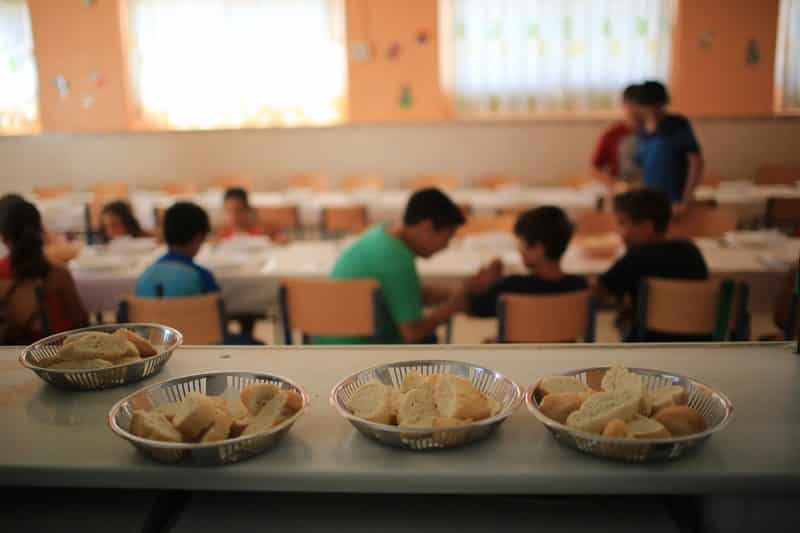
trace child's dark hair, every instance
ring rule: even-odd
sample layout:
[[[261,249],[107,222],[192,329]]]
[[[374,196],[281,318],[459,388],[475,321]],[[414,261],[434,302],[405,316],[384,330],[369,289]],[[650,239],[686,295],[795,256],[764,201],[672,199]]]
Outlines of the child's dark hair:
[[[641,85],[636,84],[632,84],[625,88],[622,94],[622,100],[626,102],[638,102],[641,91]]]
[[[135,238],[141,237],[144,234],[140,224],[134,215],[132,210],[129,204],[123,201],[114,201],[104,206],[100,215],[110,215],[118,217],[125,228],[128,235]]]
[[[565,213],[561,208],[553,206],[542,206],[527,211],[518,217],[514,227],[514,234],[532,246],[540,242],[544,247],[545,253],[550,260],[557,261],[562,257],[568,246],[574,231],[574,227]]]
[[[10,207],[18,203],[27,201],[21,195],[13,193],[9,193],[0,197],[0,228],[2,228],[3,222],[8,215]]]
[[[16,280],[44,279],[48,274],[51,267],[44,254],[44,230],[40,213],[34,205],[23,200],[10,203],[4,215],[0,231],[8,246],[11,269]]]
[[[644,106],[664,106],[669,104],[670,98],[666,88],[661,82],[650,80],[652,81],[645,81],[639,88],[637,98],[637,103]]]
[[[435,188],[420,189],[413,193],[406,206],[403,221],[404,225],[413,225],[426,220],[431,220],[436,231],[446,228],[457,228],[465,223],[465,218],[460,208],[444,193],[440,190]]]
[[[224,201],[231,199],[237,199],[241,201],[245,208],[250,208],[249,202],[248,193],[245,189],[237,187],[227,189],[224,195]]]
[[[666,233],[671,217],[672,212],[669,199],[664,193],[650,188],[641,188],[618,194],[614,199],[614,212],[625,214],[636,224],[650,220],[653,224],[655,231],[661,234]]]
[[[208,235],[211,230],[208,214],[202,208],[195,204],[188,202],[178,202],[166,210],[164,217],[164,238],[168,246],[180,246],[189,244],[199,235]]]

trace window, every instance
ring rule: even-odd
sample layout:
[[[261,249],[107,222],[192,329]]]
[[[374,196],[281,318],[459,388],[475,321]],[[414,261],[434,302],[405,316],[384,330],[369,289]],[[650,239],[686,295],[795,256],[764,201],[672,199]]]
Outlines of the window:
[[[671,41],[672,3],[668,0],[441,0],[442,44],[441,64],[444,84],[459,113],[477,115],[527,115],[545,112],[562,112],[608,110],[617,106],[620,91],[628,84],[647,79],[667,79]]]
[[[157,127],[202,129],[327,124],[341,121],[343,112],[346,68],[342,29],[342,11],[339,2],[331,0],[128,0],[131,74],[134,102],[142,123]]]
[[[777,102],[780,111],[800,111],[800,0],[782,0],[780,10],[776,74],[776,86],[778,95]]]
[[[37,106],[37,76],[30,19],[26,0],[0,0],[0,133],[19,133],[37,130],[38,115]]]

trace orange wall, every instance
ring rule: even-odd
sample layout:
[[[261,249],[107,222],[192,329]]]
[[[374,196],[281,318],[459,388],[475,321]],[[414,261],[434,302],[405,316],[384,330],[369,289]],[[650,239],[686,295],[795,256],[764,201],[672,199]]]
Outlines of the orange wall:
[[[670,84],[675,105],[684,113],[697,116],[731,116],[764,115],[773,112],[774,68],[779,0],[681,0],[676,21],[672,63],[673,69]],[[753,38],[758,42],[760,50],[760,64],[750,66],[745,60],[748,41]],[[706,32],[713,34],[712,44],[706,50],[699,45],[700,35]]]
[[[39,112],[43,129],[51,131],[103,131],[124,130],[129,127],[130,119],[127,74],[123,44],[123,27],[119,0],[95,0],[94,4],[87,7],[82,0],[28,0],[34,37],[39,83]],[[61,99],[53,80],[62,74],[69,81],[70,89],[67,99]],[[88,79],[93,70],[105,77],[104,85],[98,87]],[[94,97],[94,105],[88,109],[83,106],[83,98]]]

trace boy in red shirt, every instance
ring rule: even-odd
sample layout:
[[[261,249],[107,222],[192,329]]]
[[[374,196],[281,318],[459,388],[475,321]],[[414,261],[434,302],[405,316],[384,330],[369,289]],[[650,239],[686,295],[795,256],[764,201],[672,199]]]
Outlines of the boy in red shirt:
[[[635,162],[636,146],[636,134],[641,126],[641,116],[636,102],[638,93],[640,89],[640,85],[631,85],[624,90],[622,100],[624,119],[613,124],[606,129],[596,144],[592,158],[592,166],[598,174],[609,177],[613,180],[634,181],[639,177],[640,171]]]

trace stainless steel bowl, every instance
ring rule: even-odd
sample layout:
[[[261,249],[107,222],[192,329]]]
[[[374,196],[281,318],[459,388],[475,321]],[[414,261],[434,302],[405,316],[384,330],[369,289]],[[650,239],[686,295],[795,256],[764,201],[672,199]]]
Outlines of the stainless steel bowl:
[[[310,401],[308,394],[302,387],[283,377],[262,373],[232,371],[228,372],[201,373],[172,379],[143,388],[117,402],[109,411],[108,422],[112,431],[151,458],[164,463],[175,463],[185,460],[199,466],[210,466],[233,463],[261,454],[278,442],[290,429],[295,422],[308,408]],[[251,383],[271,383],[283,389],[295,391],[303,398],[303,407],[296,414],[267,432],[244,436],[213,443],[170,443],[141,438],[129,432],[130,423],[134,411],[138,409],[151,409],[163,404],[181,401],[189,392],[198,392],[213,396],[223,396],[232,400],[238,398],[239,393]]]
[[[394,363],[375,367],[361,371],[344,379],[333,388],[330,397],[331,405],[359,431],[366,436],[384,444],[414,450],[450,448],[476,441],[487,437],[514,413],[522,401],[522,389],[514,382],[502,375],[484,367],[461,362],[437,360],[421,360]],[[375,381],[398,388],[406,375],[413,370],[425,375],[440,373],[454,374],[467,378],[482,392],[497,401],[501,407],[497,415],[459,427],[442,429],[401,427],[370,422],[354,415],[347,409],[346,405],[353,393],[361,386],[371,381]]]
[[[539,390],[540,380],[531,386],[526,392],[526,403],[528,408],[549,431],[558,442],[572,449],[600,457],[629,462],[646,462],[675,459],[679,457],[688,450],[702,445],[715,433],[727,426],[733,416],[733,405],[725,395],[698,381],[684,376],[651,369],[629,368],[630,371],[642,376],[645,387],[650,390],[669,385],[680,385],[688,392],[688,405],[696,409],[705,420],[708,429],[702,432],[682,437],[640,440],[606,437],[591,433],[583,432],[559,423],[544,415],[539,408],[542,396]],[[596,367],[563,373],[598,389],[603,376],[609,367]]]
[[[54,335],[43,339],[25,348],[20,357],[21,364],[34,372],[46,382],[61,388],[76,390],[95,390],[119,386],[138,381],[157,373],[162,369],[173,353],[182,343],[182,334],[171,327],[156,324],[140,323],[129,323],[98,326],[80,329]],[[91,331],[111,333],[121,328],[126,328],[149,340],[158,350],[157,354],[139,361],[103,369],[82,370],[63,370],[46,368],[43,363],[56,358],[65,339],[72,334]]]

